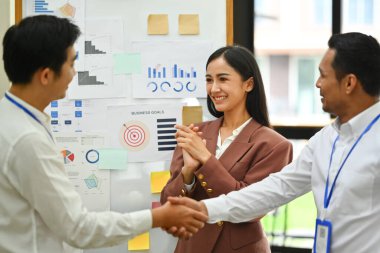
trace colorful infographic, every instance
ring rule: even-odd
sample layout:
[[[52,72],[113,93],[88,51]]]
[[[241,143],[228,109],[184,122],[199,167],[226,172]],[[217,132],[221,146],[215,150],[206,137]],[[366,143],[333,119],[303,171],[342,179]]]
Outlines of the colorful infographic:
[[[137,73],[133,74],[133,96],[136,98],[178,98],[201,97],[206,97],[205,74],[205,63],[211,52],[211,44],[206,42],[180,42],[137,42],[133,43],[133,49],[141,53],[141,73]]]

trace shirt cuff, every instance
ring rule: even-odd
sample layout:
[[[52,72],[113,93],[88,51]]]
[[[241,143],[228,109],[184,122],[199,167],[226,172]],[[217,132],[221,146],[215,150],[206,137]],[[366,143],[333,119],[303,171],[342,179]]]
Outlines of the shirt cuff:
[[[151,210],[147,209],[147,210],[138,211],[129,213],[128,214],[130,218],[130,222],[132,225],[133,232],[137,235],[145,232],[152,228],[153,221],[152,214]]]
[[[184,184],[184,186],[188,193],[191,189],[192,190],[193,187],[195,183],[195,177],[193,177],[193,179],[191,183],[192,184]]]
[[[207,223],[216,223],[220,221],[227,220],[228,212],[228,208],[225,199],[225,195],[220,195],[220,196],[216,198],[206,199],[202,200],[206,207],[208,212],[208,219]]]

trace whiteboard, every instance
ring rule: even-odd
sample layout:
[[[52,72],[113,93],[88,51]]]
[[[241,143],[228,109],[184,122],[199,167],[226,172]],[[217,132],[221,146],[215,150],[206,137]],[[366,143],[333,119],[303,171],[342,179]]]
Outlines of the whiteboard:
[[[137,41],[156,42],[180,41],[185,42],[195,42],[206,41],[211,43],[210,55],[216,49],[226,45],[227,34],[226,29],[226,1],[222,0],[85,0],[85,19],[102,18],[121,19],[123,26],[123,51],[128,52],[133,50],[133,43]],[[128,163],[128,170],[111,171],[110,180],[110,209],[119,212],[127,212],[151,208],[151,201],[159,201],[159,194],[151,194],[150,189],[150,173],[158,168],[168,170],[170,165],[170,161],[157,161],[152,162]],[[84,250],[85,253],[93,253],[97,252],[108,253],[142,252],[163,253],[173,252],[177,240],[159,229],[152,229],[150,233],[150,251],[128,251],[128,245],[124,244],[109,248]],[[204,120],[212,118],[207,111],[206,98],[191,99],[177,98],[169,99],[157,98],[141,99],[133,98],[131,85],[132,75],[125,75],[122,80],[126,87],[125,96],[117,99],[117,104],[128,104],[132,105],[141,104],[180,103],[187,103],[188,105],[201,104],[203,108]],[[169,22],[169,31],[167,35],[147,35],[147,20],[149,14],[167,14]],[[199,14],[199,35],[179,35],[178,30],[178,14]],[[23,0],[23,16],[26,16],[27,3],[33,2],[33,0]],[[99,112],[99,119],[105,118],[104,111]]]

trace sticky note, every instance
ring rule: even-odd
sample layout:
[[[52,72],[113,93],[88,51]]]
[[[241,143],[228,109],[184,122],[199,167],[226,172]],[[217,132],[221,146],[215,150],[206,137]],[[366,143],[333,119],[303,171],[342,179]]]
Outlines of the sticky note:
[[[164,35],[168,34],[169,28],[168,19],[168,15],[166,14],[150,14],[148,17],[148,34],[153,35]]]
[[[140,74],[141,72],[141,54],[139,53],[122,53],[120,54],[115,54],[113,55],[114,65],[114,74]]]
[[[183,106],[182,109],[182,124],[184,125],[188,125],[202,122],[202,119],[203,115],[202,106]]]
[[[178,20],[179,34],[186,35],[195,35],[199,34],[199,15],[197,14],[180,14]]]
[[[150,245],[149,232],[146,232],[146,233],[139,235],[128,241],[128,249],[129,251],[148,250],[150,249]]]
[[[119,170],[123,169],[127,169],[128,157],[128,152],[124,149],[109,148],[107,149],[98,149],[99,156],[99,160],[98,165],[99,163],[99,169]]]
[[[170,177],[170,171],[160,171],[156,172],[151,172],[151,192],[154,193],[160,193],[166,184]]]

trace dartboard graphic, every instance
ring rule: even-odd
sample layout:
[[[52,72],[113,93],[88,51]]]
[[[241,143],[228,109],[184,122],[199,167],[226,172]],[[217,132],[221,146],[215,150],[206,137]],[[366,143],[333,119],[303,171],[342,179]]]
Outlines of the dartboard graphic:
[[[144,123],[137,121],[129,121],[131,122],[124,123],[121,128],[120,137],[121,144],[126,148],[131,151],[139,151],[146,147],[146,146],[149,142],[149,132],[148,128],[144,125]]]

